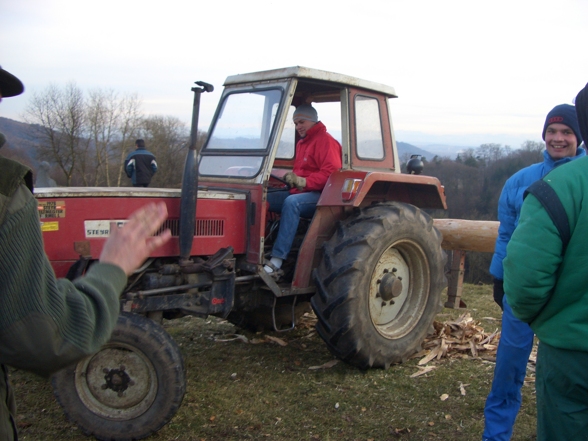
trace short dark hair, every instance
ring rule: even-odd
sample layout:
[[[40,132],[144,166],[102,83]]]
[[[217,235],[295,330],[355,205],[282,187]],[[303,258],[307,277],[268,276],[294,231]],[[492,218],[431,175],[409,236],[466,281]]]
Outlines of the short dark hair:
[[[143,139],[138,139],[135,141],[135,145],[138,147],[143,148],[145,147],[145,143]]]

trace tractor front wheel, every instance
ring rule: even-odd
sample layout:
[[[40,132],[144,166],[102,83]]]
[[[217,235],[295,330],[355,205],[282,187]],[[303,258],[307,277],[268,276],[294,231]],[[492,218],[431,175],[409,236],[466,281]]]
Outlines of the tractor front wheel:
[[[183,360],[178,347],[171,337],[160,325],[149,319],[136,314],[121,313],[111,339],[98,352],[55,374],[52,379],[55,396],[68,418],[75,423],[88,435],[92,435],[101,440],[133,440],[147,437],[169,422],[180,406],[185,392],[185,376]]]

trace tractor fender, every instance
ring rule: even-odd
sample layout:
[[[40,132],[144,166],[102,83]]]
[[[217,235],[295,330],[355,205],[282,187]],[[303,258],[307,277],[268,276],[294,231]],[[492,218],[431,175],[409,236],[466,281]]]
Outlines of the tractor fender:
[[[447,209],[444,189],[437,178],[429,176],[376,171],[343,170],[332,174],[327,182],[317,206],[336,206],[359,207],[369,205],[375,202],[389,202],[394,201],[407,203],[423,209]]]

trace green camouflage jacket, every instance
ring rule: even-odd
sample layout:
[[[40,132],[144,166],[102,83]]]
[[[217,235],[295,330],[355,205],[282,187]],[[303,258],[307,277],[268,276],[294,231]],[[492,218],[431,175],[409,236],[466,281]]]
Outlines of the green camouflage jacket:
[[[49,261],[44,252],[36,201],[31,191],[32,175],[28,168],[17,162],[0,157],[0,363],[40,374],[46,376],[98,350],[109,338],[116,323],[119,311],[119,296],[128,280],[122,269],[114,265],[100,263],[93,265],[85,276],[73,282],[65,279],[56,279]],[[15,408],[5,369],[3,365],[0,377],[0,440],[16,440],[14,414]]]

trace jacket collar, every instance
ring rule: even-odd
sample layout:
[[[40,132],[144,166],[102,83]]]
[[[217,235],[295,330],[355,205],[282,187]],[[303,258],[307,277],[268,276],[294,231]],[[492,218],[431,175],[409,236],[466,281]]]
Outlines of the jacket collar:
[[[310,139],[316,135],[323,132],[326,132],[326,126],[320,121],[319,121],[309,129],[307,130],[306,135],[302,140],[306,141]]]
[[[573,157],[568,157],[555,160],[549,155],[547,150],[543,151],[544,160],[547,165],[551,169],[576,159],[586,156],[586,152],[584,148],[578,147],[576,151],[576,155]]]

